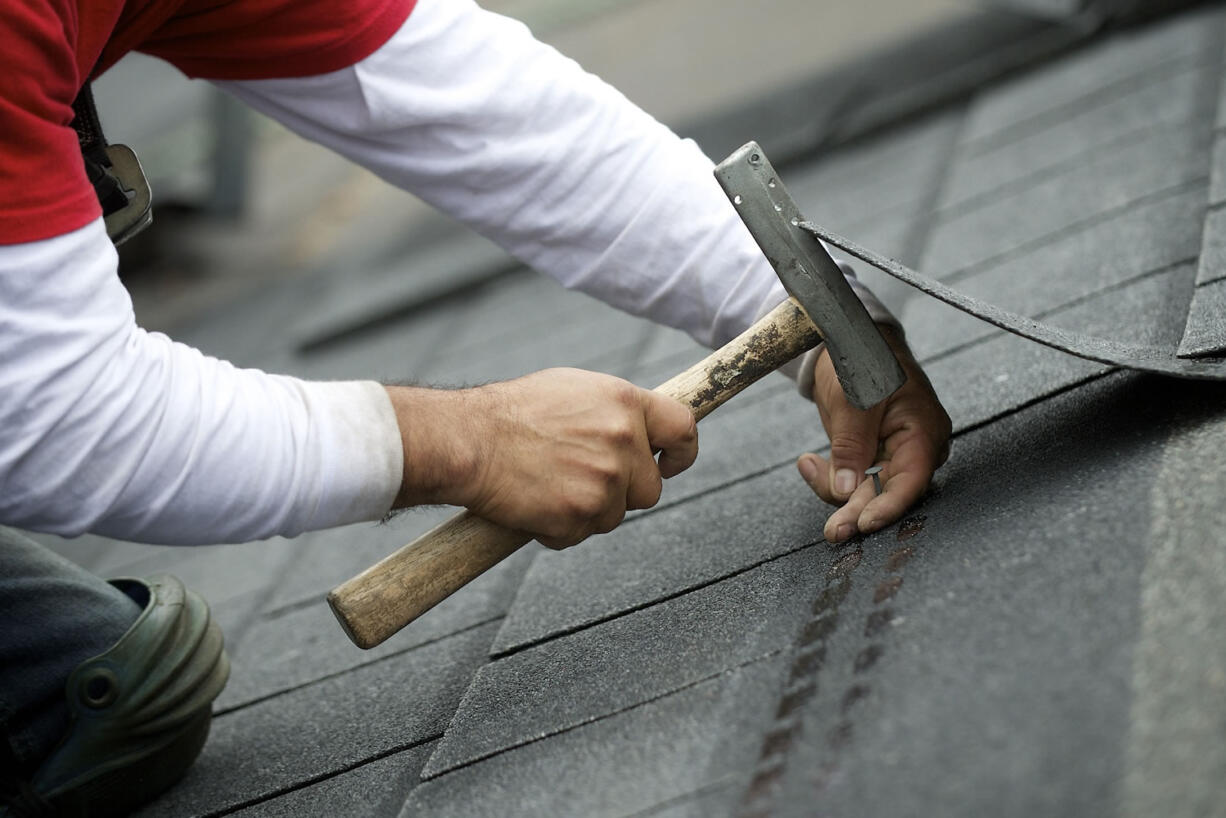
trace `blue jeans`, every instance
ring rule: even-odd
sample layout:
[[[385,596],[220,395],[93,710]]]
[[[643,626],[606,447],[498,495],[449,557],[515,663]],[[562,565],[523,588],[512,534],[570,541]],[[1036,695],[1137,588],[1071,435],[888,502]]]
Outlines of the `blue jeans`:
[[[83,661],[110,649],[134,622],[142,609],[124,594],[97,577],[15,531],[0,526],[0,739],[9,742],[13,759],[28,772],[55,747],[67,730],[69,719],[64,687],[71,671]]]

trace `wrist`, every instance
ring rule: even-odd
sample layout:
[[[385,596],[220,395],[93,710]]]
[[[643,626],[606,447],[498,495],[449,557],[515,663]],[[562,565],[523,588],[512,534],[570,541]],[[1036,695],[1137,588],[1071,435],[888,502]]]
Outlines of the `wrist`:
[[[465,505],[467,489],[474,484],[483,458],[480,449],[482,438],[475,428],[475,390],[450,390],[416,387],[386,386],[396,417],[403,449],[403,471],[401,487],[393,507],[398,508],[427,504]]]

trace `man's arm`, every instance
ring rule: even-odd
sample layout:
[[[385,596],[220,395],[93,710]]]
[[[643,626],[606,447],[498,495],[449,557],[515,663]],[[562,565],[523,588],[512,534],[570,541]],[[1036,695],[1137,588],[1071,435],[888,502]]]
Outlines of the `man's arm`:
[[[651,506],[658,500],[661,480],[689,466],[697,452],[693,418],[683,407],[612,376],[558,369],[477,389],[452,391],[382,386],[372,382],[315,383],[235,367],[136,326],[128,296],[115,274],[116,254],[100,221],[49,240],[0,247],[0,347],[6,351],[0,374],[0,522],[69,536],[89,531],[133,540],[173,544],[247,541],[383,517],[391,506],[441,501],[464,505],[498,522],[533,533],[549,545],[563,546],[617,525],[627,509]],[[658,467],[651,450],[664,450]]]
[[[678,138],[607,85],[532,37],[522,24],[483,11],[467,0],[421,0],[402,30],[369,58],[347,69],[314,77],[229,83],[225,87],[308,138],[325,144],[466,222],[532,266],[620,308],[684,330],[704,344],[721,345],[785,298],[783,289],[714,179],[711,163],[692,142]],[[921,493],[944,456],[949,434],[943,408],[899,337],[895,342],[911,375],[909,384],[875,413],[861,414],[847,405],[829,367],[815,354],[792,370],[817,403],[834,447],[824,481],[808,480],[823,499],[838,504],[851,497],[834,476],[863,478],[861,461],[900,439],[897,430],[883,420],[905,415],[912,437],[935,455],[891,462],[888,501],[874,503],[859,529],[870,531],[897,518]],[[857,521],[867,502],[856,498],[833,519],[830,538],[846,538],[849,515]],[[860,292],[878,320],[893,321],[861,286]]]

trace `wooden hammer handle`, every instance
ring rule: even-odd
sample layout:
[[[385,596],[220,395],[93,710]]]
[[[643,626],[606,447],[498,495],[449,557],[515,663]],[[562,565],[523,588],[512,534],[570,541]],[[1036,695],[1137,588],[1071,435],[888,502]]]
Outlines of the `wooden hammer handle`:
[[[348,637],[362,649],[374,647],[528,542],[532,536],[504,528],[465,510],[329,592],[328,602]],[[699,421],[738,392],[822,341],[819,333],[797,302],[789,298],[735,339],[695,365],[653,390],[686,404]]]

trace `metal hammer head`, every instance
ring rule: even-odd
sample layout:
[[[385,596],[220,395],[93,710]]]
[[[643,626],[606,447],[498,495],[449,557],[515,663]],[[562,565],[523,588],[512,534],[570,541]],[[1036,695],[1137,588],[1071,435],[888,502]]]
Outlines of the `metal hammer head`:
[[[828,252],[816,238],[798,226],[804,219],[757,142],[744,145],[716,167],[714,174],[790,295],[797,300],[822,335],[843,390],[852,404],[864,410],[881,402],[904,384],[906,377],[884,337]]]

